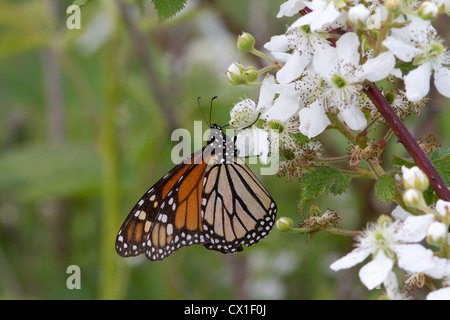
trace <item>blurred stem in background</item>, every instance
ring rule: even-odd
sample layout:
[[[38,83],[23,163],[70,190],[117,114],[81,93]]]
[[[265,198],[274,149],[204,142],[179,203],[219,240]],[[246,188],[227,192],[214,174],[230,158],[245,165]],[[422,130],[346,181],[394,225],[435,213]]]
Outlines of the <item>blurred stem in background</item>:
[[[116,137],[117,130],[116,125],[115,116],[120,102],[119,99],[121,91],[119,68],[119,50],[120,44],[119,37],[120,29],[118,26],[114,35],[109,42],[105,51],[103,67],[104,91],[105,96],[102,108],[100,135],[100,145],[102,173],[102,201],[100,253],[99,276],[99,287],[98,298],[103,299],[119,299],[128,274],[127,270],[119,270],[120,266],[116,263],[116,258],[114,244],[119,221],[120,197],[121,192],[119,181],[120,177],[119,170],[119,160],[118,145]]]
[[[123,0],[116,0],[117,6],[128,32],[127,36],[131,38],[136,49],[136,54],[139,59],[145,74],[148,86],[150,91],[157,102],[157,106],[160,110],[167,124],[168,132],[171,132],[178,127],[175,115],[174,114],[171,109],[170,99],[168,99],[170,91],[163,87],[157,75],[156,69],[154,64],[150,57],[150,53],[146,38],[140,30],[137,25],[131,9],[129,7]]]
[[[63,84],[62,76],[60,51],[57,46],[58,40],[50,43],[42,50],[42,61],[44,81],[44,91],[47,115],[47,137],[49,144],[55,147],[62,147],[66,141],[66,121]],[[63,262],[67,256],[68,241],[67,240],[67,211],[68,203],[66,199],[56,197],[48,202],[46,210],[49,217],[52,217],[49,220],[53,225],[51,234],[53,247],[57,255]],[[60,10],[60,5],[59,0],[47,0],[45,4],[49,16],[51,37],[55,39],[59,36],[57,31],[61,28],[62,22],[59,14]]]

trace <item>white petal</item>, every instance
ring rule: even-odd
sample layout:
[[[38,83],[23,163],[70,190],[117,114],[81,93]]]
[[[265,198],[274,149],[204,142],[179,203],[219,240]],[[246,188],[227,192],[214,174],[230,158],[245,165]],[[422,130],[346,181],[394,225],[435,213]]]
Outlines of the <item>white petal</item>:
[[[274,98],[275,94],[276,88],[275,78],[271,75],[268,74],[264,79],[261,86],[258,102],[256,109],[256,111],[262,111],[272,106],[272,102]]]
[[[330,265],[330,268],[335,271],[337,271],[343,269],[347,269],[352,267],[360,263],[366,259],[371,253],[371,251],[366,248],[357,247],[349,253],[343,257],[339,259]]]
[[[301,17],[291,24],[287,30],[287,33],[297,28],[305,25],[309,25],[313,22],[319,17],[321,12],[317,11],[315,12],[313,11]]]
[[[266,164],[269,150],[268,132],[253,126],[253,127],[245,130],[238,133],[235,145],[238,152],[238,157],[245,157],[253,155],[255,156],[259,156],[261,161]]]
[[[353,65],[359,65],[360,55],[358,51],[359,45],[359,40],[357,34],[350,32],[345,34],[337,41],[336,46],[338,58],[341,64],[349,63]]]
[[[297,13],[305,7],[305,4],[303,0],[289,0],[282,4],[281,3],[280,9],[277,15],[277,18],[282,18],[280,17],[286,16],[290,17]]]
[[[450,300],[450,287],[444,287],[446,288],[439,289],[431,292],[427,295],[426,300]]]
[[[261,118],[267,121],[274,119],[285,121],[288,119],[298,111],[300,104],[300,99],[298,95],[286,94],[281,94],[275,101],[274,105],[261,116]]]
[[[320,77],[327,78],[325,79],[330,79],[334,72],[334,67],[338,65],[339,60],[338,62],[337,49],[331,46],[327,46],[322,48],[317,48],[314,55],[313,61],[313,65],[314,69]]]
[[[398,245],[393,245],[392,248],[395,252],[398,259],[398,263],[399,267],[406,271],[413,272],[422,272],[433,267],[433,252],[419,244],[400,244]]]
[[[440,279],[444,277],[450,278],[450,261],[447,259],[434,256],[433,259],[433,266],[431,269],[427,269],[423,271],[425,274],[435,279]]]
[[[319,13],[325,10],[326,6],[327,6],[327,2],[323,0],[313,0],[310,2],[308,2],[307,1],[306,6],[315,12],[319,12]]]
[[[289,83],[294,80],[301,76],[306,67],[311,61],[311,53],[307,51],[299,51],[295,50],[292,54],[290,58],[282,68],[282,69],[277,72],[276,77],[279,82],[283,84]]]
[[[394,68],[392,72],[390,73],[397,78],[402,79],[403,77],[401,70],[397,68]]]
[[[393,266],[393,262],[391,259],[387,258],[383,251],[379,251],[376,255],[374,259],[363,267],[361,269],[359,272],[359,275],[362,282],[370,291],[382,283],[387,277]]]
[[[241,130],[237,135],[236,139],[235,146],[237,150],[237,155],[240,157],[246,157],[250,155],[255,146],[255,142],[254,144],[252,129]]]
[[[442,66],[442,67],[436,70],[435,69],[434,78],[434,83],[437,90],[443,95],[449,98],[450,98],[450,69],[446,68]]]
[[[352,105],[349,105],[342,108],[340,108],[340,112],[339,114],[348,126],[353,130],[361,130],[366,126],[367,122],[363,112],[357,107]]]
[[[322,11],[318,17],[310,24],[310,28],[312,32],[316,31],[321,29],[328,24],[333,23],[340,15],[340,13],[336,8],[333,2],[330,2],[323,12]]]
[[[378,81],[383,79],[389,75],[393,71],[395,64],[395,59],[393,55],[389,52],[384,52],[379,55],[375,58],[367,60],[367,61],[361,68],[363,75],[361,76],[365,79],[372,81]]]
[[[285,35],[277,35],[271,37],[270,41],[265,44],[264,47],[265,48],[270,51],[274,51],[283,52],[288,50],[289,40],[288,42],[288,37]]]
[[[317,100],[310,105],[300,110],[299,113],[300,124],[299,129],[301,133],[309,138],[315,137],[324,131],[327,126],[331,123],[326,115],[323,107],[319,100]]]
[[[400,298],[399,292],[398,289],[398,281],[396,276],[394,272],[390,271],[389,271],[388,275],[384,281],[383,280],[383,284],[386,290],[387,297],[391,300],[396,300]]]
[[[291,56],[291,53],[283,52],[272,51],[271,53],[274,58],[279,62],[282,64],[288,61]]]
[[[405,27],[401,28],[395,28],[391,29],[391,33],[394,37],[407,43],[426,43],[430,41],[428,37],[430,33],[435,33],[435,30],[431,24],[431,20],[425,20],[420,17],[411,14],[407,14],[406,21],[411,21]]]
[[[416,55],[420,54],[420,50],[419,50],[413,46],[409,45],[409,44],[394,37],[388,37],[383,41],[383,45],[387,48],[396,56],[401,60],[407,62],[411,61]]]
[[[426,215],[414,216],[412,215],[406,218],[403,222],[399,224],[397,229],[394,231],[393,236],[394,240],[401,242],[418,242],[424,239],[426,235],[426,231],[429,225],[433,221],[434,217],[433,214],[428,214]]]
[[[417,68],[409,72],[404,78],[406,93],[407,98],[411,101],[418,101],[424,97],[429,92],[430,83],[431,67],[429,63],[424,63]]]
[[[267,163],[267,159],[269,151],[269,147],[268,132],[264,130],[260,129],[256,127],[253,127],[253,138],[255,143],[254,154],[259,156],[261,161],[264,163]]]

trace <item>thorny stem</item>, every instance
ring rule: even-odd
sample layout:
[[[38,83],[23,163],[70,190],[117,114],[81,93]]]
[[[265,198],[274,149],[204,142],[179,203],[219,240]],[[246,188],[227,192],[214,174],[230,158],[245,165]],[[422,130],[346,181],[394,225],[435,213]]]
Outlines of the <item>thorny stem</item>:
[[[421,170],[428,176],[432,189],[435,191],[439,198],[446,201],[450,201],[450,191],[445,184],[431,161],[429,159],[403,123],[399,116],[397,115],[388,102],[374,83],[369,83],[363,90],[377,108],[380,113],[398,138],[398,141],[402,143],[407,151]]]

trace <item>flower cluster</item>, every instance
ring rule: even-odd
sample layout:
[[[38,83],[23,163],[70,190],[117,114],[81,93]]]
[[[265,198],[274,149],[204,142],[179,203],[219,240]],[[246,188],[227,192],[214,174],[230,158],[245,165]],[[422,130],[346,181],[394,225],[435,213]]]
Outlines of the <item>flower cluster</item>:
[[[450,214],[450,202],[425,200],[424,193],[433,182],[417,167],[404,167],[388,175],[381,166],[380,155],[393,132],[389,129],[379,142],[369,139],[369,131],[378,123],[390,123],[380,115],[379,104],[370,93],[371,88],[382,85],[381,96],[401,118],[413,113],[418,114],[427,103],[431,80],[439,94],[450,98],[450,52],[431,24],[441,14],[450,15],[450,0],[289,0],[281,5],[277,17],[297,17],[284,34],[274,36],[262,46],[271,53],[266,54],[255,48],[255,38],[244,32],[238,39],[238,49],[258,56],[268,61],[269,65],[261,69],[234,63],[228,68],[227,77],[233,85],[260,86],[258,100],[246,99],[236,103],[231,112],[230,126],[240,128],[237,143],[245,150],[244,155],[258,155],[264,162],[270,152],[278,152],[281,157],[278,175],[302,179],[302,185],[312,177],[320,176],[322,180],[314,192],[320,195],[328,192],[339,194],[345,189],[348,179],[342,175],[373,178],[379,181],[378,187],[387,185],[379,197],[381,201],[395,201],[398,205],[390,217],[382,214],[376,223],[370,223],[364,231],[349,231],[336,228],[337,214],[311,214],[308,218],[295,229],[293,219],[281,218],[276,222],[279,231],[308,233],[310,238],[319,231],[354,236],[356,240],[355,249],[329,266],[335,271],[352,267],[371,258],[359,271],[360,280],[370,290],[383,285],[390,300],[408,298],[415,289],[429,286],[428,299],[450,299],[450,240],[449,236]],[[337,129],[351,144],[345,156],[325,157],[324,145],[317,137],[328,129]],[[338,169],[332,179],[320,175],[323,171],[315,171],[318,167],[345,160],[353,170]],[[307,200],[313,198],[308,190],[302,189],[300,196]],[[437,149],[437,142],[426,142],[429,151]],[[402,272],[408,278],[400,284],[397,276]],[[402,175],[402,184],[393,180],[397,173]],[[368,170],[358,165],[362,159],[367,163]]]
[[[450,261],[447,256],[448,248],[450,241],[448,229],[450,222],[450,202],[441,200],[437,201],[435,208],[431,209],[424,202],[422,192],[428,188],[428,179],[422,171],[416,167],[409,169],[403,166],[403,182],[406,190],[404,194],[405,204],[413,211],[420,214],[414,215],[399,206],[391,214],[395,220],[387,216],[381,216],[376,223],[371,223],[357,240],[355,249],[340,259],[331,264],[330,268],[336,271],[354,266],[364,261],[370,256],[372,260],[360,269],[359,274],[362,283],[370,290],[384,284],[388,299],[403,299],[408,297],[407,293],[414,289],[423,287],[426,279],[442,279],[442,288],[433,290],[427,295],[427,299],[450,299]],[[400,290],[394,267],[403,270],[409,277],[404,283],[404,290]],[[424,246],[423,239],[429,245],[441,250],[434,251]]]
[[[269,151],[271,130],[278,130],[282,136],[279,145],[280,152],[287,150],[297,154],[299,147],[298,135],[313,139],[329,128],[344,127],[349,131],[361,131],[374,124],[372,120],[382,121],[377,115],[376,109],[362,91],[368,83],[383,80],[394,83],[403,80],[404,89],[386,89],[384,93],[400,116],[405,115],[420,108],[430,88],[430,77],[434,76],[434,86],[443,95],[450,98],[450,54],[431,23],[440,13],[450,13],[449,0],[415,1],[389,0],[354,1],[332,0],[289,0],[281,5],[277,18],[299,16],[287,29],[284,34],[273,36],[263,47],[269,51],[273,59],[255,48],[255,40],[249,33],[243,33],[238,40],[238,49],[265,58],[271,65],[258,71],[254,66],[246,67],[234,62],[226,73],[232,84],[260,85],[259,101],[255,102],[249,99],[237,103],[231,112],[231,126],[244,127],[258,120],[255,125],[259,130],[250,135],[260,143],[256,155],[266,155]],[[264,78],[261,83],[256,82],[260,76]]]

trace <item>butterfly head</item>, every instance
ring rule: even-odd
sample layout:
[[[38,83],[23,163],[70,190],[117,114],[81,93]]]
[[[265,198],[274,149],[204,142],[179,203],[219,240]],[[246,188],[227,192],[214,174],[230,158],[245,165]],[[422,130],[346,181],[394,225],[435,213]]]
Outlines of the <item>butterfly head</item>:
[[[216,161],[220,163],[232,163],[233,159],[236,154],[235,146],[234,141],[229,138],[223,131],[222,127],[216,124],[212,124],[210,131],[208,143],[209,146],[212,147],[212,152],[217,156]]]

